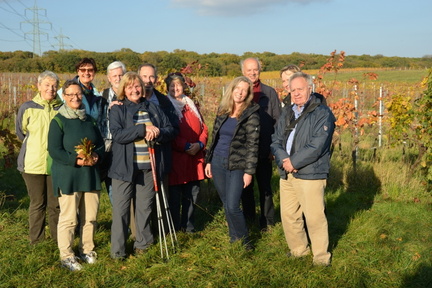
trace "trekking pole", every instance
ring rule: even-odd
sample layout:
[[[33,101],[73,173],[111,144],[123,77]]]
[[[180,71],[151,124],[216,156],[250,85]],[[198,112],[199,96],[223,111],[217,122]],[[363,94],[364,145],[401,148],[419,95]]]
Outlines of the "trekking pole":
[[[155,152],[154,148],[154,144],[152,141],[148,141],[148,146],[151,165],[155,192],[158,223],[159,236],[161,237],[161,235],[163,239],[164,240],[160,239],[160,246],[161,258],[164,258],[163,254],[163,246],[164,246],[167,258],[168,260],[169,258],[166,237],[165,233],[165,229],[163,221],[161,207],[161,203],[159,197],[159,190],[156,169]]]
[[[175,250],[175,243],[178,243],[176,234],[173,219],[172,221],[172,216],[169,209],[169,205],[166,199],[166,197],[165,188],[161,180],[161,192],[167,220],[168,227],[170,235],[173,248],[174,252]],[[175,238],[175,242],[174,240]]]

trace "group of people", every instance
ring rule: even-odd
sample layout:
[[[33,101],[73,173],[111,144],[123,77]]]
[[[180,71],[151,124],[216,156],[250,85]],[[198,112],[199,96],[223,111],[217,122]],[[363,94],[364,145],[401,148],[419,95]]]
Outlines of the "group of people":
[[[208,129],[198,105],[188,96],[185,78],[181,73],[170,73],[165,79],[167,96],[154,89],[158,79],[156,66],[147,63],[140,65],[137,72],[127,72],[124,64],[117,60],[107,67],[107,77],[111,86],[100,93],[92,83],[98,67],[92,58],[84,58],[76,65],[77,77],[66,81],[59,91],[59,79],[55,73],[46,71],[38,76],[38,94],[20,107],[16,124],[17,134],[23,143],[18,159],[18,167],[26,184],[30,200],[29,217],[30,243],[35,244],[45,239],[45,215],[47,210],[51,238],[57,242],[62,265],[72,271],[83,269],[73,250],[75,228],[80,226],[79,256],[83,262],[91,264],[97,261],[94,238],[102,181],[109,194],[112,206],[111,255],[113,259],[123,260],[127,257],[126,244],[130,230],[134,238],[134,254],[143,254],[154,242],[151,226],[155,195],[154,182],[166,193],[175,230],[190,233],[195,232],[194,211],[202,179],[212,178],[223,205],[231,242],[241,241],[247,249],[253,249],[248,233],[248,223],[255,222],[254,176],[258,185],[261,215],[258,221],[263,232],[275,224],[273,197],[271,182],[274,159],[280,172],[281,218],[291,257],[303,257],[312,251],[314,264],[329,266],[331,255],[328,251],[328,231],[325,213],[324,190],[329,171],[330,149],[335,119],[322,96],[312,91],[312,78],[299,70],[292,72],[284,86],[290,96],[284,102],[283,108],[275,90],[260,81],[261,64],[257,58],[247,58],[240,63],[243,76],[235,78],[228,86],[220,102],[212,132],[212,142],[208,144]],[[282,68],[281,77],[287,73],[294,65]]]

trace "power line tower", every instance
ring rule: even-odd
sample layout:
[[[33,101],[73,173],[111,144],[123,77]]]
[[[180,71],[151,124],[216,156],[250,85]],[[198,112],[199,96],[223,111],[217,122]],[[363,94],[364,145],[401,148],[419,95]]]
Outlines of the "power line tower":
[[[51,46],[56,47],[57,45],[59,49],[59,53],[61,51],[63,51],[67,48],[66,47],[72,48],[73,46],[64,43],[63,39],[68,39],[70,38],[63,34],[62,33],[62,29],[60,29],[60,35],[53,37],[58,40],[58,43]]]
[[[44,11],[44,15],[46,18],[46,9],[40,8],[37,7],[36,0],[34,6],[34,7],[25,9],[25,15],[28,9],[29,10],[33,12],[33,19],[22,22],[20,23],[23,24],[30,24],[34,27],[33,28],[32,32],[25,32],[25,39],[27,34],[32,34],[33,36],[33,57],[35,57],[35,55],[42,55],[41,51],[40,36],[42,35],[46,35],[48,41],[48,33],[44,32],[41,32],[40,27],[41,24],[49,24],[51,29],[52,27],[51,23],[47,21],[43,21],[39,20],[39,11]]]

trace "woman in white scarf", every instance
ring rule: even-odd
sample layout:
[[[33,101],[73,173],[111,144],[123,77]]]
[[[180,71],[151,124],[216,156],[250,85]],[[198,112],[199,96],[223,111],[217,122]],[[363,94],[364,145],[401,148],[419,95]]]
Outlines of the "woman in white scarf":
[[[180,132],[173,142],[172,147],[172,160],[173,164],[171,172],[169,176],[169,203],[174,223],[175,229],[190,232],[195,232],[194,221],[194,207],[200,188],[200,181],[205,179],[204,168],[204,150],[207,143],[208,135],[208,129],[203,120],[198,108],[190,98],[183,93],[186,87],[184,77],[179,73],[171,73],[165,80],[167,86],[168,92],[167,96],[172,103],[179,119]]]

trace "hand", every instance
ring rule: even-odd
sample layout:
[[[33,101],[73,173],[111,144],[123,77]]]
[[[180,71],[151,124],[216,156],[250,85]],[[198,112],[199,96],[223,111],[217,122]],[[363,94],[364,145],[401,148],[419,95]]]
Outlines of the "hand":
[[[286,172],[291,173],[296,173],[298,170],[295,169],[292,164],[290,160],[290,158],[286,158],[284,159],[283,160],[283,167]]]
[[[196,155],[201,148],[198,142],[196,143],[192,143],[189,148],[189,149],[185,151],[188,154],[192,156]]]
[[[117,105],[123,105],[123,102],[122,102],[115,100],[116,101],[112,101],[109,105],[108,109],[111,109],[112,106]]]
[[[206,164],[205,169],[205,174],[208,178],[212,178],[211,168],[211,164],[207,163],[209,164]]]
[[[148,125],[150,126],[145,126],[145,133],[146,131],[145,139],[148,141],[152,141],[157,138],[160,134],[160,132],[159,128],[153,125]]]
[[[245,173],[243,176],[244,187],[242,188],[245,188],[251,184],[253,177],[252,179],[252,175]]]

